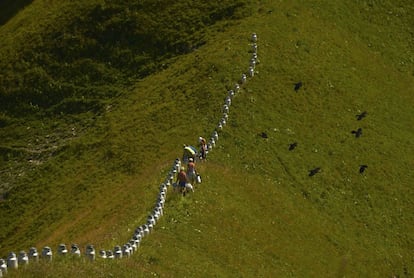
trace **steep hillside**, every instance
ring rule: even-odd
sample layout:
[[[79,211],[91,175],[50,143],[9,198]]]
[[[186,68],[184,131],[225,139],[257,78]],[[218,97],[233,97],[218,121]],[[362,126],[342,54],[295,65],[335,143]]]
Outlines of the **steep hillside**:
[[[64,215],[72,218],[71,210],[89,207],[89,199],[107,188],[119,189],[109,182],[103,187],[98,186],[105,180],[109,178],[119,185],[137,175],[160,155],[157,149],[147,149],[148,144],[152,146],[157,143],[157,133],[148,125],[156,111],[142,110],[138,118],[128,118],[126,114],[118,114],[124,104],[131,108],[130,97],[134,96],[133,85],[147,75],[168,68],[178,56],[191,52],[204,44],[210,33],[223,30],[235,20],[249,14],[251,8],[243,1],[198,1],[141,1],[134,3],[127,1],[86,1],[74,3],[51,2],[38,0],[27,6],[0,28],[2,39],[0,43],[0,116],[1,206],[4,225],[0,225],[1,249],[9,244],[33,242],[33,237],[41,231],[47,238],[50,231],[49,223],[62,224]],[[152,102],[153,93],[146,91],[137,100],[143,103]],[[109,116],[112,112],[122,119]],[[73,204],[66,198],[77,200]],[[164,126],[170,123],[158,122]]]
[[[108,111],[116,104],[117,100],[126,97],[133,83],[152,73],[168,67],[174,57],[193,51],[205,42],[205,35],[214,30],[224,28],[230,21],[223,23],[224,19],[230,20],[240,18],[249,13],[249,9],[243,1],[212,1],[205,3],[190,1],[141,1],[133,4],[128,1],[119,1],[115,3],[103,1],[86,1],[78,3],[51,3],[39,0],[28,6],[0,28],[1,39],[0,46],[0,118],[1,138],[0,149],[2,165],[0,171],[3,176],[0,186],[3,192],[21,182],[15,177],[25,175],[28,170],[54,156],[83,134],[94,124],[96,117]],[[20,6],[15,3],[14,12],[25,3]],[[9,15],[8,10],[2,10],[5,15]],[[94,140],[100,140],[94,135]]]
[[[41,263],[9,274],[28,277],[119,276],[208,277],[212,276],[235,277],[411,277],[414,272],[412,252],[414,247],[413,160],[412,128],[414,83],[413,6],[409,1],[360,1],[351,4],[338,1],[254,1],[254,14],[233,24],[228,20],[206,33],[202,44],[195,50],[168,61],[168,67],[150,74],[126,90],[103,113],[97,114],[87,129],[59,151],[53,161],[41,165],[1,202],[2,254],[34,245],[40,248],[45,245],[57,246],[59,242],[94,243],[98,249],[107,249],[128,239],[137,225],[144,221],[155,200],[157,190],[174,158],[180,155],[182,143],[195,143],[199,135],[210,136],[220,117],[222,104],[227,92],[247,69],[251,55],[249,38],[252,31],[259,35],[259,63],[256,73],[232,103],[228,125],[220,132],[218,146],[209,154],[207,162],[198,165],[204,180],[194,193],[184,197],[169,191],[164,215],[150,236],[143,241],[138,252],[128,259],[113,261],[98,260],[92,264],[70,258],[57,260],[52,264]],[[318,167],[322,170],[311,177],[309,171]],[[356,116],[365,111],[367,116],[359,121]],[[362,129],[362,136],[356,137],[352,131]],[[360,165],[369,165],[363,173],[359,173]],[[300,81],[303,86],[295,92],[294,87]],[[21,205],[35,199],[34,206]],[[289,151],[289,145],[295,142],[297,147]]]

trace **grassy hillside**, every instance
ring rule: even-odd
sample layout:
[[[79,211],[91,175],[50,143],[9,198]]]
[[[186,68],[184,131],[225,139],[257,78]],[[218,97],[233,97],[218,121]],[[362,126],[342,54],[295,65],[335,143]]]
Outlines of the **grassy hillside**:
[[[134,83],[152,73],[166,68],[174,61],[174,57],[190,52],[206,42],[204,37],[210,32],[225,27],[234,19],[240,18],[249,13],[249,9],[243,1],[211,1],[207,4],[185,1],[169,3],[146,1],[133,4],[122,1],[115,3],[107,3],[103,1],[90,1],[83,3],[47,3],[43,1],[35,1],[0,28],[2,39],[0,46],[1,73],[0,78],[0,127],[2,127],[0,149],[2,165],[0,171],[4,177],[0,185],[1,190],[7,190],[22,182],[15,177],[26,175],[27,171],[56,155],[66,148],[76,149],[77,154],[91,146],[82,147],[83,142],[72,143],[78,139],[91,143],[101,141],[106,134],[106,127],[100,126],[91,127],[97,124],[96,118],[111,110],[119,100],[128,96]],[[19,10],[17,1],[14,10]],[[76,147],[70,147],[70,143],[76,144]],[[185,13],[178,12],[185,9]]]
[[[226,20],[202,32],[203,44],[178,58],[166,60],[167,68],[157,68],[137,83],[134,75],[129,82],[113,85],[121,92],[115,100],[110,96],[98,113],[89,109],[78,114],[53,116],[58,125],[49,120],[44,126],[35,118],[36,125],[10,131],[13,123],[22,121],[10,109],[5,113],[10,122],[1,129],[8,144],[2,143],[7,151],[4,163],[15,163],[11,156],[22,146],[12,146],[13,138],[21,138],[36,132],[57,131],[65,123],[67,135],[59,137],[65,143],[53,153],[52,157],[21,176],[1,204],[0,253],[4,258],[8,251],[74,242],[84,245],[91,242],[98,248],[108,249],[127,240],[136,226],[142,223],[154,204],[158,187],[183,143],[194,143],[199,135],[209,136],[216,126],[226,92],[247,68],[250,56],[248,39],[253,31],[259,34],[259,63],[256,75],[235,99],[231,108],[228,126],[220,133],[219,146],[210,153],[207,162],[199,166],[203,181],[194,194],[183,197],[169,193],[164,216],[149,237],[144,239],[138,253],[129,259],[111,262],[99,260],[92,264],[79,261],[58,259],[52,264],[41,264],[10,273],[10,276],[39,277],[107,276],[128,277],[134,276],[195,277],[321,277],[411,277],[414,272],[413,248],[414,244],[413,176],[414,158],[412,138],[413,98],[414,89],[413,5],[408,1],[362,1],[351,4],[340,1],[291,1],[287,2],[255,1],[252,15],[234,22]],[[356,138],[350,131],[362,128],[362,137]],[[309,177],[309,170],[320,166],[321,172]],[[358,122],[356,115],[367,110],[367,117]],[[359,173],[360,164],[369,165],[364,174]],[[293,85],[300,81],[304,84],[296,93]],[[53,138],[38,136],[52,146]],[[298,143],[293,152],[288,149],[292,142]],[[51,106],[41,109],[51,116]],[[263,132],[268,135],[267,140],[258,135]],[[77,123],[74,136],[71,128]]]
[[[130,5],[125,2],[109,3],[102,1],[88,1],[84,3],[48,3],[36,0],[0,29],[4,38],[0,52],[2,65],[0,100],[1,110],[1,173],[2,203],[1,248],[17,244],[23,246],[46,237],[64,222],[68,228],[72,227],[65,220],[82,213],[92,197],[107,191],[108,202],[117,202],[107,190],[116,192],[126,183],[136,187],[135,181],[144,172],[150,170],[148,186],[136,192],[138,198],[153,202],[155,196],[145,197],[145,191],[155,194],[160,171],[165,171],[163,164],[152,169],[151,165],[167,154],[170,161],[173,148],[160,150],[156,144],[159,137],[156,127],[149,126],[150,121],[166,126],[154,118],[158,109],[152,99],[157,94],[143,92],[137,97],[133,85],[150,73],[168,68],[178,56],[192,51],[206,42],[205,36],[248,14],[251,9],[242,1],[211,1],[207,4],[194,2],[161,2],[147,1]],[[131,101],[150,104],[150,109],[138,110],[139,114],[130,118],[123,108],[131,110]],[[110,204],[100,207],[106,211],[95,221],[100,222],[112,209]],[[146,215],[147,203],[141,203],[137,208],[140,214]],[[125,200],[125,195],[119,194],[118,201]],[[78,230],[76,235],[85,234],[85,230]],[[103,197],[95,202],[102,203],[106,197]],[[40,76],[32,72],[39,69]],[[138,64],[128,58],[142,62]],[[177,114],[178,108],[170,113]],[[142,108],[137,104],[133,109]],[[130,194],[125,186],[125,194]],[[59,233],[66,232],[60,228]],[[55,228],[49,225],[54,222]]]

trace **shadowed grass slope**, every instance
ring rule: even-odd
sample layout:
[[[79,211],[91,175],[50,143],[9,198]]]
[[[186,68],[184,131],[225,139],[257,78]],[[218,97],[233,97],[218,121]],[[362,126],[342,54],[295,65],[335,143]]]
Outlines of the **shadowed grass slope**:
[[[35,1],[0,29],[5,38],[1,44],[2,66],[0,101],[2,108],[1,118],[2,198],[1,202],[2,218],[0,222],[1,248],[11,245],[19,248],[61,237],[71,240],[82,234],[89,243],[96,237],[87,235],[82,227],[90,226],[93,233],[101,233],[102,241],[115,237],[105,230],[113,221],[108,221],[101,227],[104,231],[94,232],[95,227],[110,216],[118,221],[125,216],[119,209],[131,209],[127,199],[138,200],[138,205],[133,202],[143,219],[153,204],[160,172],[165,173],[167,162],[153,166],[160,161],[173,161],[172,149],[162,149],[160,131],[171,126],[167,120],[178,114],[179,106],[166,112],[164,120],[159,121],[155,118],[162,106],[157,107],[153,104],[163,98],[161,92],[133,94],[132,82],[174,63],[174,57],[192,51],[203,44],[211,32],[232,24],[230,20],[240,18],[250,12],[244,1],[225,1],[204,3],[191,1],[163,2],[146,1],[129,5],[125,0],[110,4],[105,1],[91,1],[72,3],[47,3],[43,1]],[[148,54],[150,58],[142,64],[123,64],[119,52],[126,53],[136,60]],[[40,67],[47,73],[46,80],[33,75],[31,71]],[[185,127],[187,123],[182,123],[177,132]],[[114,205],[120,215],[114,215]],[[142,111],[140,103],[147,104]],[[145,68],[153,68],[144,73]],[[87,103],[95,103],[91,108]],[[138,113],[130,114],[131,110]]]
[[[340,1],[292,2],[261,1],[257,6],[256,13],[210,38],[196,51],[182,56],[166,69],[145,78],[127,95],[97,120],[98,132],[106,140],[94,142],[91,136],[61,153],[62,163],[54,165],[43,178],[53,184],[62,179],[61,199],[71,195],[64,187],[70,182],[63,175],[72,172],[79,190],[75,195],[86,201],[67,214],[62,212],[62,221],[52,225],[38,237],[32,234],[34,244],[57,244],[61,241],[92,242],[105,249],[128,239],[136,225],[143,221],[154,200],[158,186],[183,143],[195,142],[199,135],[208,136],[215,127],[226,92],[247,68],[250,56],[248,39],[252,31],[259,34],[259,64],[257,74],[233,101],[228,125],[219,136],[219,146],[210,153],[207,162],[199,166],[203,181],[194,194],[183,197],[169,193],[165,214],[151,235],[143,241],[138,253],[129,259],[88,264],[62,260],[51,264],[41,264],[17,271],[23,276],[53,277],[56,273],[65,278],[75,275],[102,277],[113,275],[121,277],[146,276],[203,277],[208,276],[245,277],[346,277],[412,276],[414,271],[412,254],[414,222],[412,191],[413,144],[410,140],[414,132],[412,125],[413,86],[412,5],[405,1],[360,2],[350,5]],[[9,240],[6,247],[26,248],[17,241]],[[366,119],[357,122],[355,114],[368,111]],[[320,166],[321,172],[312,177],[308,176],[309,170]],[[351,131],[362,127],[363,135],[356,139]],[[358,173],[361,163],[369,166],[364,174]],[[299,80],[304,86],[296,92],[292,89]],[[287,150],[291,142],[299,143],[294,151]],[[85,150],[77,155],[77,146],[84,146]],[[98,184],[95,177],[107,177]],[[267,132],[267,140],[258,135]]]
[[[0,25],[1,25],[5,24],[8,20],[12,18],[22,9],[33,1],[34,0],[18,0],[20,1],[12,0],[5,0],[0,3],[0,8],[1,12],[0,15]]]
[[[174,57],[193,51],[205,43],[207,34],[224,28],[234,19],[242,18],[250,13],[246,1],[195,1],[142,1],[131,3],[127,1],[84,1],[73,3],[54,2],[38,0],[33,2],[0,27],[0,71],[0,157],[2,164],[0,171],[5,177],[0,186],[1,191],[9,189],[19,182],[17,176],[25,175],[27,170],[53,156],[76,137],[81,136],[95,124],[96,117],[109,110],[119,98],[123,98],[134,82],[152,73],[167,67],[174,61]],[[29,165],[21,166],[27,161],[34,162]],[[8,11],[2,10],[5,16]],[[5,176],[12,171],[13,175]]]

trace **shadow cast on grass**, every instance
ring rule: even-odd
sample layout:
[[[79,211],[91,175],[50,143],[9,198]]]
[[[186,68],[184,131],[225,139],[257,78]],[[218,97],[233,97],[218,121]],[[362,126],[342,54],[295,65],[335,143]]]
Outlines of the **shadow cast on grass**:
[[[0,1],[0,25],[4,25],[6,23],[22,9],[33,2],[33,0],[2,0],[4,1]]]

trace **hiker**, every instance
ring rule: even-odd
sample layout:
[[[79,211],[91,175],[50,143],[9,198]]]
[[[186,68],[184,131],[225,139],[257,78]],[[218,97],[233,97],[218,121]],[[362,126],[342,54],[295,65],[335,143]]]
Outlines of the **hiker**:
[[[187,167],[187,178],[189,182],[193,185],[195,184],[197,176],[196,168],[195,167],[195,163],[193,158],[189,158],[189,161]]]
[[[187,163],[189,159],[190,158],[191,158],[195,159],[197,151],[197,149],[195,147],[186,145],[184,143],[183,148],[183,160],[182,158],[183,163]]]
[[[180,170],[180,171],[177,176],[177,181],[179,189],[180,192],[183,193],[185,192],[186,184],[188,182],[188,178],[185,169],[185,167],[181,167]]]
[[[205,160],[206,159],[207,151],[207,143],[205,138],[201,137],[199,137],[200,151],[200,158],[201,160]]]

